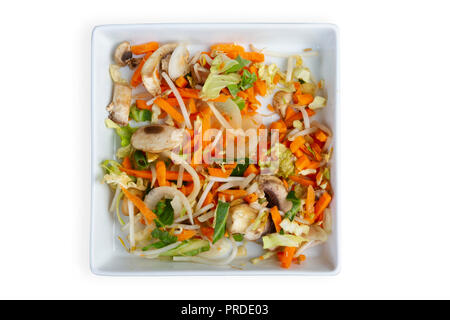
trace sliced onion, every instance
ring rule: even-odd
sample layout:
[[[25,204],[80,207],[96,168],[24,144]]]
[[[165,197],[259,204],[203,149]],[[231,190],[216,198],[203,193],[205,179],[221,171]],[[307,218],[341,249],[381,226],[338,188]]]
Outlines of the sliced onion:
[[[294,67],[295,61],[295,57],[293,56],[289,56],[288,59],[287,66],[286,77],[286,81],[289,82],[292,80],[292,75]]]
[[[299,109],[301,112],[303,117],[305,129],[311,128],[310,127],[310,120],[308,115],[304,106],[300,106]]]
[[[184,168],[183,166],[179,166],[179,170],[177,180],[177,188],[181,188],[183,180],[182,177],[183,179]]]
[[[164,154],[168,157],[176,164],[183,166],[186,171],[192,176],[194,185],[193,190],[189,196],[188,197],[189,202],[193,202],[196,198],[199,192],[201,187],[200,183],[200,179],[195,169],[192,168],[184,159],[177,155],[172,152],[171,152],[166,151],[162,153]]]
[[[110,208],[109,209],[110,212],[113,212],[114,210],[117,199],[117,198],[119,195],[121,191],[121,189],[117,184],[116,188],[111,204]]]
[[[226,182],[237,181],[241,181],[245,180],[245,177],[229,177],[225,178],[212,176],[208,176],[208,180],[210,181],[219,182]]]
[[[200,52],[202,51],[198,51],[191,59],[189,63],[190,65],[191,63],[191,65],[196,63],[199,59],[202,53]]]
[[[196,208],[197,210],[201,209],[202,206],[205,200],[207,195],[211,189],[214,183],[214,181],[210,181],[206,186],[197,204]]]
[[[222,191],[235,187],[239,186],[244,182],[238,181],[232,181],[225,183],[220,186],[217,190],[218,191]]]
[[[205,214],[198,217],[198,219],[200,222],[204,222],[209,219],[213,217],[214,217],[215,213],[215,210],[213,210]]]
[[[198,225],[192,225],[180,224],[176,223],[168,226],[165,226],[165,228],[182,228],[186,230],[196,230],[200,228],[200,226]]]
[[[310,241],[306,243],[301,245],[294,255],[294,258],[296,258],[307,249],[311,248],[319,244],[321,242],[319,241]]]
[[[311,125],[314,127],[316,127],[325,132],[328,136],[332,137],[333,135],[330,129],[326,126],[322,124],[315,120],[313,121],[312,121]]]
[[[238,129],[242,128],[242,118],[241,113],[239,108],[236,104],[232,99],[228,99],[224,102],[217,102],[215,105],[218,110],[223,114],[227,114],[230,118],[230,124],[234,129]]]
[[[183,117],[185,121],[186,125],[188,129],[192,129],[192,126],[190,122],[189,115],[183,100],[178,90],[168,75],[164,72],[162,72],[162,76],[166,81],[169,86],[173,92],[176,98],[182,112]]]
[[[158,202],[163,198],[172,198],[172,199],[176,196],[178,196],[182,202],[188,214],[191,224],[194,224],[192,213],[192,209],[189,201],[183,193],[175,188],[174,187],[162,186],[163,187],[158,187],[151,190],[146,196],[144,201],[149,209],[154,210]]]
[[[222,126],[220,130],[217,134],[215,138],[212,143],[207,146],[205,150],[206,151],[208,152],[213,150],[216,146],[221,138],[223,134],[224,129]]]
[[[213,102],[207,102],[207,103],[214,115],[217,119],[221,125],[227,129],[233,129],[233,128],[225,119],[221,114],[215,107]]]
[[[254,182],[253,184],[249,186],[246,190],[248,194],[255,193],[257,190],[258,192],[258,189],[259,187],[257,182]]]
[[[242,189],[245,189],[248,185],[256,176],[256,174],[254,173],[252,173],[246,177],[242,182],[240,185],[241,190]]]
[[[316,130],[317,132],[317,127],[313,127],[300,131],[296,132],[294,135],[290,136],[288,134],[288,140],[290,141],[294,141],[297,137],[302,136],[304,136],[315,132]]]
[[[131,202],[133,201],[127,201],[128,205],[129,217],[129,226],[130,246],[130,250],[133,251],[135,250],[135,237],[134,233],[135,229],[134,210],[134,204]]]

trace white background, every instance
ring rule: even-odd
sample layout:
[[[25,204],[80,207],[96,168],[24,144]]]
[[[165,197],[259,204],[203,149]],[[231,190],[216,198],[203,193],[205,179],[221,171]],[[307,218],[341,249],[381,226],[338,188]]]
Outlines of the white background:
[[[376,298],[450,298],[449,202],[449,126],[450,21],[446,1],[241,1],[71,1],[10,1],[2,4],[0,15],[2,74],[0,78],[1,138],[1,158],[0,298],[144,298],[148,299],[201,298],[243,299]],[[329,22],[339,25],[341,38],[342,130],[342,271],[338,276],[322,278],[280,277],[230,277],[124,278],[98,277],[90,273],[88,259],[89,246],[90,88],[90,40],[92,27],[99,24],[141,22]]]

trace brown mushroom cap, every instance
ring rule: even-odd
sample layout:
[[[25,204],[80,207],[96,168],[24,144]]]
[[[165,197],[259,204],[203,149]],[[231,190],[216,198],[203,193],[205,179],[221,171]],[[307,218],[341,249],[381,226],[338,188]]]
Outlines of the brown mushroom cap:
[[[159,153],[165,151],[171,150],[178,146],[182,144],[183,138],[183,130],[171,126],[155,124],[150,125],[139,128],[132,136],[131,141],[132,146],[136,149],[152,153]]]
[[[130,43],[126,41],[120,43],[117,47],[114,54],[114,59],[115,63],[121,66],[125,66],[132,58],[132,55]]]
[[[284,212],[289,211],[292,207],[292,202],[286,200],[287,195],[287,191],[282,181],[278,178],[274,176],[266,175],[261,175],[257,177],[257,181],[260,191],[264,192],[265,196],[268,201],[267,207],[270,208],[277,206],[278,209]]]
[[[274,94],[272,102],[272,105],[279,114],[284,118],[286,112],[287,106],[291,103],[293,98],[293,94],[289,92],[281,91],[279,91]]]

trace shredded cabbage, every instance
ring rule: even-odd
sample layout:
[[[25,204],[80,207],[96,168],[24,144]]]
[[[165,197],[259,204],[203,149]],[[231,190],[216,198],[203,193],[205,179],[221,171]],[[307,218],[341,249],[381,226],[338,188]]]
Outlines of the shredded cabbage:
[[[304,67],[298,67],[294,69],[293,74],[293,78],[298,80],[300,79],[307,83],[311,82],[311,73],[309,69]]]
[[[218,54],[213,60],[211,65],[210,72],[214,74],[223,73],[230,69],[234,66],[239,64],[239,62],[235,60],[231,59],[224,54]]]
[[[275,64],[268,65],[258,64],[254,64],[257,66],[258,70],[258,75],[259,79],[264,80],[266,83],[267,88],[270,93],[276,86],[277,85],[273,83],[275,75],[279,72],[279,67]]]
[[[233,73],[225,75],[216,74],[210,73],[202,89],[201,93],[201,97],[205,99],[216,99],[219,95],[221,90],[229,85],[237,85],[241,79],[240,75]]]
[[[322,108],[326,106],[327,100],[324,98],[320,96],[316,96],[313,101],[307,106],[311,109],[314,110]]]
[[[266,249],[271,249],[275,248],[279,246],[295,247],[299,247],[302,242],[304,242],[308,241],[308,240],[302,237],[293,235],[288,235],[286,234],[282,235],[277,233],[273,233],[263,237],[263,248]]]
[[[304,232],[306,235],[309,231],[309,226],[305,225],[299,225],[298,223],[288,220],[290,219],[285,218],[280,224],[281,228],[286,232],[289,233],[294,234],[297,236],[301,236]]]

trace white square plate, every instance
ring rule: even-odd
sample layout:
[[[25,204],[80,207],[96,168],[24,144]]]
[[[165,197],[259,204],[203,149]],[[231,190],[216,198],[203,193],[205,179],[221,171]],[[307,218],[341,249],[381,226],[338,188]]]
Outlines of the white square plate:
[[[340,150],[338,120],[339,85],[338,62],[338,34],[336,26],[328,24],[143,24],[139,25],[107,25],[95,27],[92,36],[92,103],[91,198],[91,227],[90,260],[92,272],[99,275],[143,275],[147,276],[194,275],[333,275],[339,271],[338,246],[338,233],[339,173],[338,167]],[[212,44],[220,42],[234,42],[248,46],[251,42],[255,47],[288,53],[300,53],[307,47],[319,52],[319,56],[304,58],[304,64],[310,68],[315,79],[324,79],[328,97],[328,105],[314,117],[329,126],[334,133],[334,155],[331,164],[331,173],[334,196],[331,206],[333,214],[333,232],[326,243],[307,252],[307,260],[300,265],[293,264],[290,269],[282,269],[277,260],[268,260],[255,265],[250,263],[249,259],[260,255],[261,250],[258,245],[251,243],[247,245],[248,256],[234,260],[233,268],[204,265],[185,262],[170,262],[144,259],[128,254],[116,238],[120,233],[118,225],[114,217],[108,210],[112,195],[108,186],[100,183],[103,173],[99,165],[103,160],[113,158],[119,141],[115,136],[114,131],[105,127],[104,120],[108,115],[105,107],[109,104],[112,94],[112,82],[109,75],[109,64],[113,62],[112,55],[117,44],[126,40],[135,43],[144,43],[150,41],[157,41],[164,43],[176,41],[188,43],[191,54],[206,49]],[[282,67],[285,61],[266,57],[266,62],[274,61]]]

